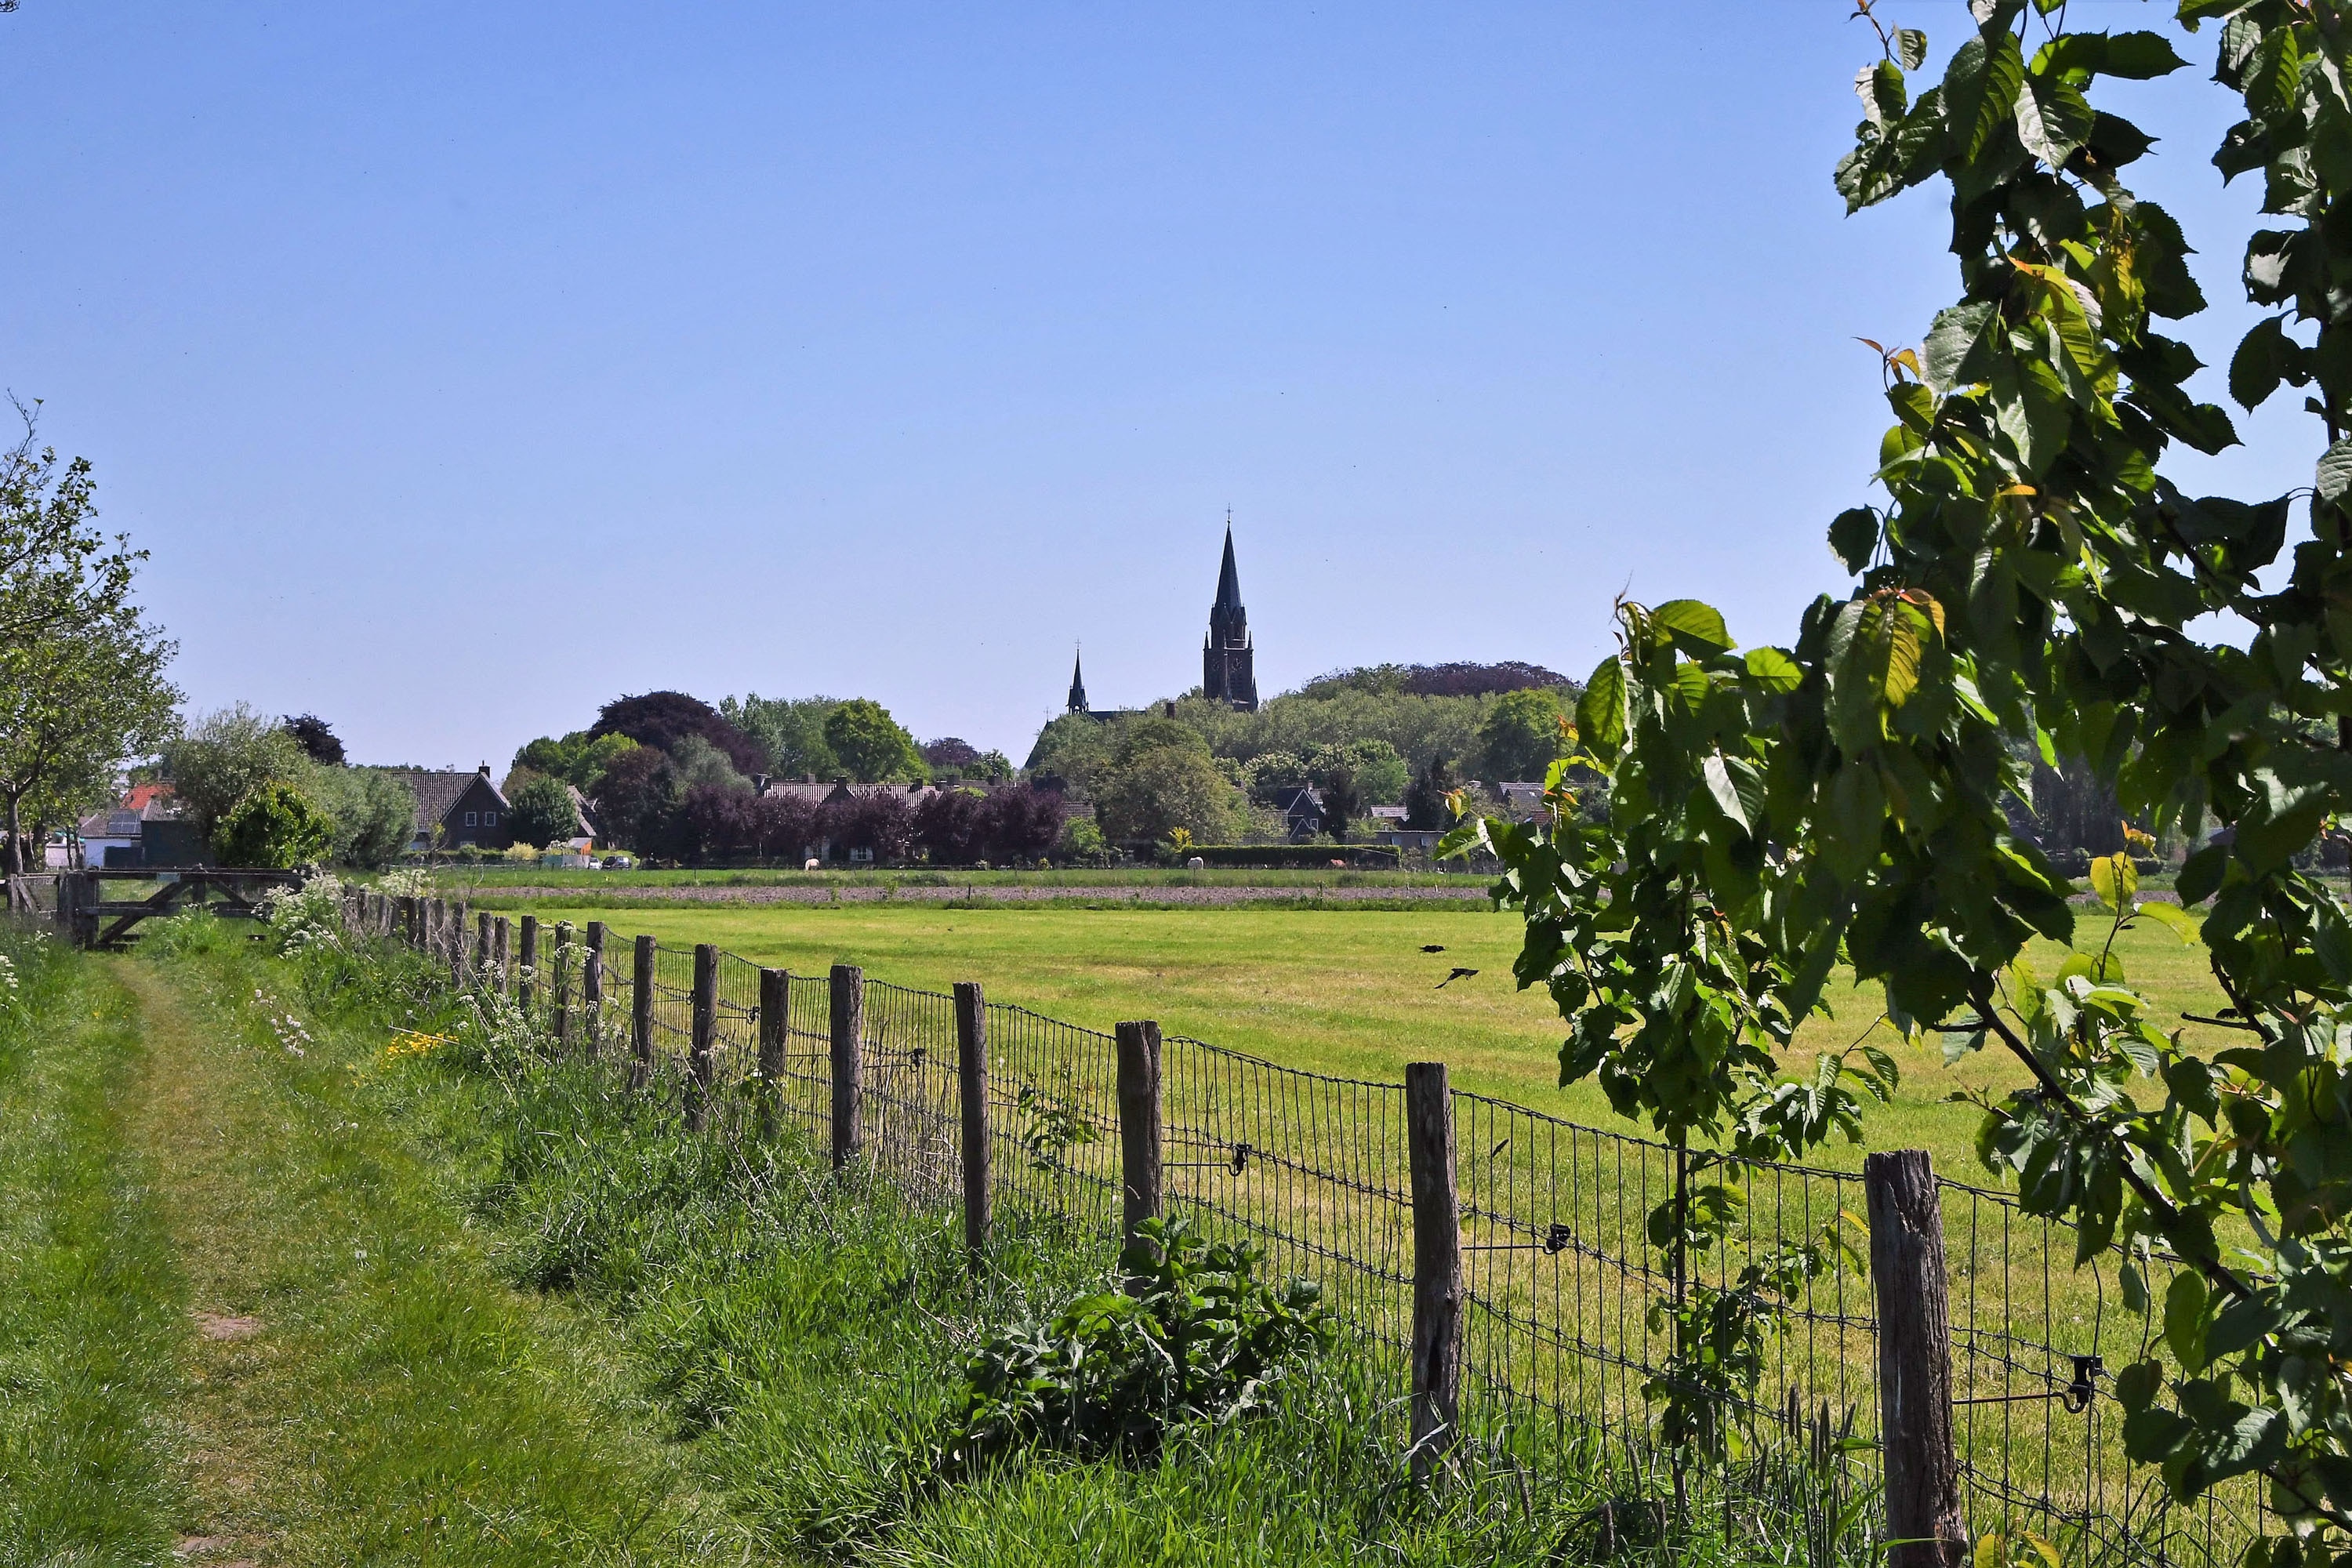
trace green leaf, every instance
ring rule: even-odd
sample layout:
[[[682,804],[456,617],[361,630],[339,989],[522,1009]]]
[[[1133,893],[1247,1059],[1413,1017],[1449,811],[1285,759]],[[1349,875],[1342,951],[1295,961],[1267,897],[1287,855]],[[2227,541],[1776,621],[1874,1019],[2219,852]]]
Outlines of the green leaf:
[[[1937,392],[1947,392],[1962,382],[1969,358],[1983,339],[1986,328],[1995,318],[1997,306],[1989,300],[1947,308],[1938,312],[1923,344],[1920,355],[1923,379]]]
[[[2095,857],[2090,862],[2089,874],[2094,891],[2104,905],[2111,910],[2121,912],[2137,889],[2137,873],[2136,866],[2127,854]]]
[[[2329,447],[2317,464],[2315,481],[2320,498],[2330,502],[2338,501],[2352,487],[2352,437],[2338,440]]]
[[[2247,333],[2232,356],[2228,374],[2231,396],[2250,411],[2272,395],[2284,374],[2289,353],[2299,355],[2303,350],[2284,335],[2283,316],[2264,319]]]
[[[1597,666],[1578,702],[1576,716],[1580,740],[1587,750],[1604,764],[1613,763],[1621,752],[1626,734],[1626,684],[1621,661],[1612,655]]]
[[[2187,858],[2176,879],[2176,891],[2184,908],[2203,901],[2220,889],[2227,870],[2231,847],[2226,844],[2213,843],[2206,846]]]
[[[2024,79],[2024,64],[2016,36],[2001,27],[1969,37],[1955,53],[1948,65],[1943,87],[1946,111],[1961,158],[1975,161],[1996,129],[2011,117]]]
[[[1764,691],[1776,695],[1795,691],[1802,684],[1803,673],[1800,666],[1782,650],[1770,647],[1759,647],[1749,650],[1743,658],[1748,679]]]
[[[2089,138],[2096,117],[2079,89],[2065,80],[2044,77],[2032,79],[2014,98],[2014,115],[2020,139],[2025,149],[2054,171],[2061,168]]]
[[[1896,29],[1894,38],[1896,58],[1905,70],[1916,70],[1925,63],[1928,47],[1928,40],[1924,31],[1915,28]]]
[[[2185,1268],[2172,1281],[2167,1291],[2164,1310],[2164,1338],[2183,1370],[2192,1374],[2204,1367],[2205,1311],[2209,1295],[2202,1277]]]
[[[1855,507],[1840,513],[1830,525],[1828,537],[1832,552],[1851,574],[1858,574],[1865,569],[1877,548],[1880,528],[1878,514],[1869,507]]]
[[[2202,923],[2178,905],[2165,902],[2150,902],[2140,905],[2137,912],[2139,916],[2153,919],[2176,933],[2184,944],[2194,944],[2201,941]]]
[[[2163,36],[2150,31],[2132,31],[2107,37],[2098,69],[2102,74],[2124,79],[2150,79],[2163,76],[2187,65]]]
[[[1652,627],[1664,632],[1679,651],[1697,659],[1727,652],[1735,646],[1719,612],[1698,600],[1683,599],[1665,602],[1651,613]]]

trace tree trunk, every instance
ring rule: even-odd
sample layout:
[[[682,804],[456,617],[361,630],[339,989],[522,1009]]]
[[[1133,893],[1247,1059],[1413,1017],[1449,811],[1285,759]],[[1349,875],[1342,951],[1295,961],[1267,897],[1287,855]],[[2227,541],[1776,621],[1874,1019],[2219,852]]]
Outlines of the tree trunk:
[[[12,795],[7,798],[7,841],[6,870],[9,875],[23,875],[26,871],[23,859],[19,809],[21,795]]]

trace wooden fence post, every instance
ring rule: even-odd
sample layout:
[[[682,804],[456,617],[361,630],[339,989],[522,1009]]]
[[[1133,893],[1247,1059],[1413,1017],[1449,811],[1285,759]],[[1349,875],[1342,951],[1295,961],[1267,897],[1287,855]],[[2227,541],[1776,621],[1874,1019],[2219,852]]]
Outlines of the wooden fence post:
[[[977,983],[957,983],[953,989],[957,1029],[961,1163],[968,1268],[976,1277],[982,1269],[992,1215],[991,1156],[991,1121],[988,1091],[986,1015],[982,987]]]
[[[535,915],[523,914],[520,921],[520,949],[518,958],[518,998],[520,1008],[527,1018],[531,1014],[537,992],[537,967],[539,960],[539,922]]]
[[[453,984],[463,986],[467,964],[467,907],[462,900],[452,904],[446,930],[446,961]]]
[[[761,1082],[761,1121],[762,1132],[772,1136],[777,1131],[777,1105],[789,1037],[790,1014],[790,978],[784,970],[763,967],[759,971],[758,1070]]]
[[[656,938],[641,934],[635,939],[631,1003],[631,1029],[632,1058],[630,1081],[633,1088],[642,1089],[650,1081],[654,1062],[653,1016],[656,962]]]
[[[714,944],[701,943],[694,948],[689,1063],[690,1079],[686,1112],[688,1131],[699,1132],[707,1128],[713,1085],[712,1056],[716,1029],[718,950]]]
[[[1416,1481],[1427,1481],[1458,1436],[1463,1319],[1466,1297],[1460,1246],[1454,1128],[1448,1073],[1444,1063],[1411,1063],[1406,1067],[1405,1097],[1414,1246],[1414,1287],[1411,1347],[1411,1468]]]
[[[510,925],[506,916],[496,916],[493,922],[493,950],[489,963],[494,972],[492,982],[494,990],[502,997],[511,994],[510,956]]]
[[[832,967],[830,977],[830,1027],[832,1100],[831,1163],[836,1172],[845,1171],[858,1153],[862,1131],[864,977],[860,967],[838,964]]]
[[[561,921],[555,927],[555,942],[553,985],[554,1033],[559,1047],[568,1047],[572,1042],[572,1021],[570,966],[574,929],[569,921]]]
[[[395,934],[401,944],[414,948],[418,944],[418,922],[417,909],[420,901],[415,895],[403,895],[396,901],[394,916]]]
[[[493,962],[494,923],[492,916],[486,910],[476,915],[476,935],[473,957],[474,981],[478,987]]]
[[[1867,1154],[1864,1171],[1877,1329],[1879,1389],[1889,1568],[1958,1568],[1968,1556],[1954,1432],[1947,1269],[1939,1194],[1927,1152],[1904,1149]]]
[[[583,1037],[588,1053],[593,1056],[600,1052],[602,1041],[604,991],[604,954],[609,930],[605,922],[593,921],[587,923],[583,973]]]
[[[1134,1247],[1142,1221],[1162,1216],[1163,1204],[1160,1059],[1160,1034],[1156,1021],[1126,1021],[1116,1025],[1118,1110],[1121,1149],[1123,1247]]]

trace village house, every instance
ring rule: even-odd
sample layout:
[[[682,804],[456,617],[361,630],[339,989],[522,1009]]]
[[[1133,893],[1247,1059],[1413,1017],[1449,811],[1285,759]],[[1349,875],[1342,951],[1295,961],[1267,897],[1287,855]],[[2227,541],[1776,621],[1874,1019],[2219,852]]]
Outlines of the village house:
[[[409,789],[416,803],[415,832],[409,849],[417,852],[468,847],[503,850],[514,843],[508,802],[494,782],[487,762],[473,772],[398,769],[386,770]]]

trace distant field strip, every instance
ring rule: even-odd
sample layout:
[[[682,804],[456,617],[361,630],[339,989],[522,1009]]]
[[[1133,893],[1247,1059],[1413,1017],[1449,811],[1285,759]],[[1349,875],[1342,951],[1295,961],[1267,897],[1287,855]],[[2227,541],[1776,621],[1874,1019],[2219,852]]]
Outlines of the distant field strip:
[[[1451,886],[1368,885],[1192,886],[1140,884],[1109,885],[904,884],[626,885],[611,889],[610,900],[624,906],[649,903],[780,904],[989,902],[1001,904],[1077,901],[1209,907],[1273,902],[1416,902],[1460,904],[1483,910],[1493,907],[1486,881],[1466,877]],[[594,896],[593,887],[489,884],[480,891],[484,900],[552,900],[577,902]]]

